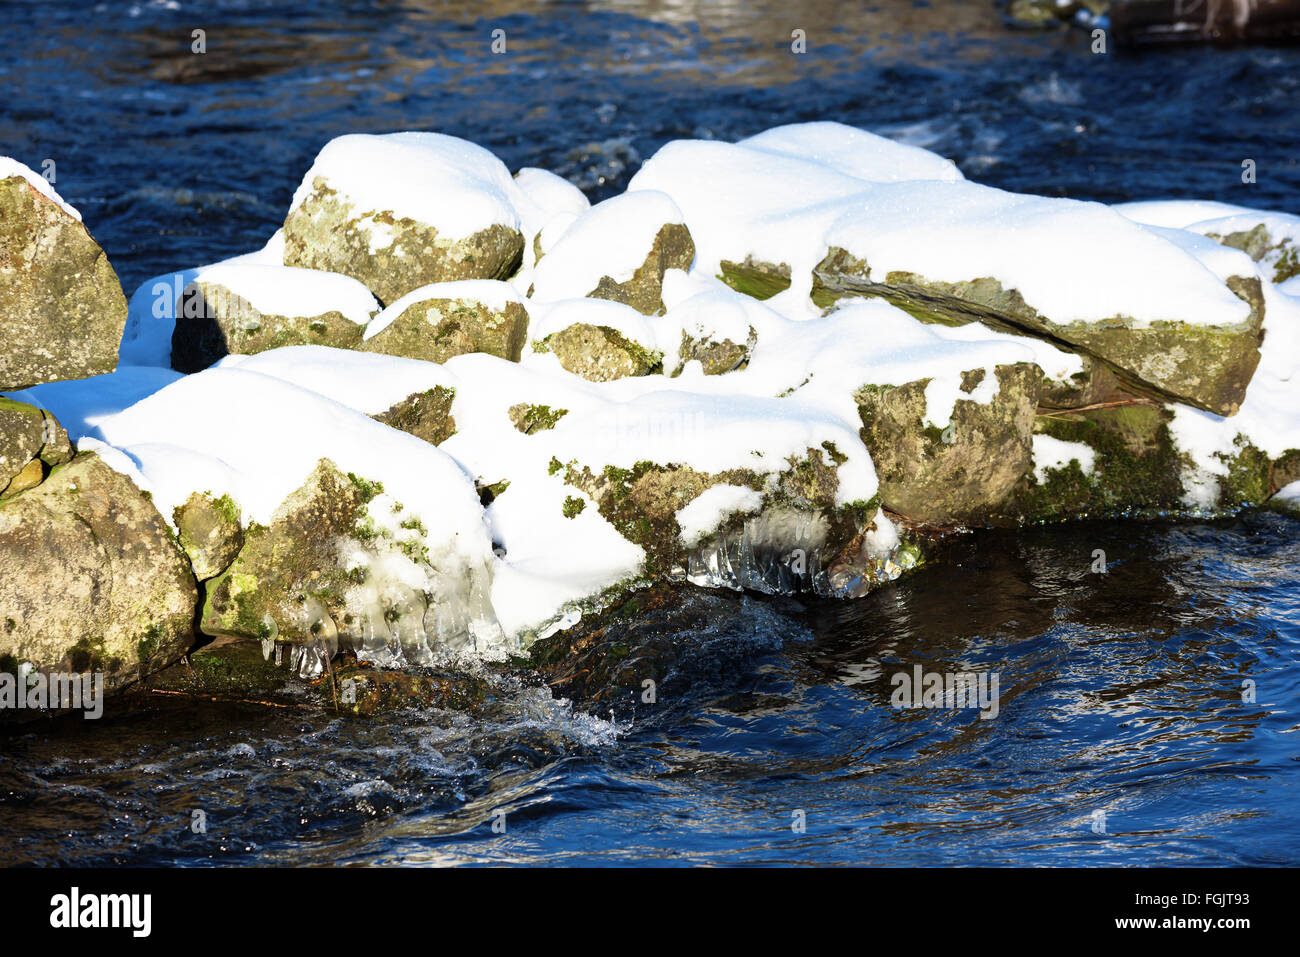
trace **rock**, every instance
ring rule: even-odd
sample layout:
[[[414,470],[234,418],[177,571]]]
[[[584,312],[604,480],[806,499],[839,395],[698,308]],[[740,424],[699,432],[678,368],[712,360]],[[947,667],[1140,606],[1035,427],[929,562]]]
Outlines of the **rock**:
[[[1300,217],[1274,215],[1268,218],[1272,221],[1279,221],[1290,227],[1287,235],[1280,232],[1276,237],[1265,223],[1259,223],[1248,229],[1242,229],[1222,234],[1206,230],[1206,236],[1230,247],[1240,249],[1265,268],[1263,273],[1270,276],[1273,283],[1280,284],[1300,274],[1300,250],[1297,246],[1297,238],[1300,234]]]
[[[1251,307],[1245,322],[1217,325],[1201,325],[1176,321],[1157,321],[1143,327],[1118,318],[1088,322],[1055,323],[1037,313],[1015,289],[1007,290],[995,279],[985,278],[963,283],[934,282],[911,273],[890,272],[882,283],[839,273],[823,266],[844,252],[834,249],[817,271],[821,290],[832,296],[847,293],[882,297],[924,321],[958,324],[979,321],[996,329],[1052,338],[1107,364],[1130,389],[1186,403],[1222,416],[1236,414],[1260,358],[1264,302],[1259,279],[1234,277],[1227,281],[1228,288]]]
[[[41,178],[31,171],[9,175],[16,163],[0,163],[0,279],[0,323],[5,340],[0,349],[0,391],[13,391],[52,381],[84,378],[113,371],[118,361],[118,349],[127,317],[127,302],[117,277],[102,249],[91,237],[78,217],[49,191],[49,196],[32,182]]]
[[[442,363],[457,355],[481,352],[518,362],[527,336],[529,317],[522,303],[509,287],[497,282],[475,281],[429,285],[413,291],[382,311],[372,322],[360,347],[364,351]]]
[[[662,283],[667,269],[690,270],[696,249],[677,206],[663,193],[647,189],[605,200],[578,216],[553,245],[548,247],[534,274],[530,296],[549,301],[584,297],[610,300],[628,305],[644,315],[663,314]],[[618,243],[611,243],[610,236],[619,236]]]
[[[519,432],[528,435],[554,428],[557,422],[568,413],[568,409],[553,409],[549,406],[524,403],[519,403],[509,408],[508,413],[512,423]]]
[[[190,560],[193,571],[199,582],[207,581],[219,575],[229,567],[241,550],[244,540],[239,507],[227,494],[219,497],[196,492],[183,504],[175,509],[173,518],[181,545]]]
[[[386,305],[427,284],[456,280],[509,278],[520,266],[524,242],[513,200],[521,194],[505,168],[490,151],[442,134],[405,132],[378,136],[352,135],[335,138],[321,151],[296,193],[284,225],[284,264],[341,273],[361,281]]]
[[[696,338],[684,331],[679,352],[680,362],[699,361],[706,375],[720,375],[743,367],[749,360],[757,343],[757,332],[750,326],[749,335],[743,344],[739,344],[728,338],[717,340],[708,337]]]
[[[73,454],[66,432],[52,415],[35,407],[0,397],[0,500],[41,483],[49,468],[70,461]]]
[[[328,679],[322,679],[318,691],[327,705],[337,693],[339,710],[361,718],[394,713],[410,709],[424,710],[434,708],[472,715],[478,713],[488,697],[488,683],[483,677],[463,672],[426,669],[422,670],[391,670],[351,665],[335,669],[332,687]]]
[[[174,664],[157,674],[149,683],[150,687],[193,694],[244,698],[249,695],[271,695],[282,690],[292,677],[285,655],[267,656],[260,642],[244,638],[220,637],[189,653],[187,660]]]
[[[629,339],[612,327],[576,323],[534,344],[537,350],[553,352],[565,369],[590,381],[603,382],[631,376],[645,376],[662,368],[662,357]]]
[[[1104,408],[1047,411],[1037,417],[1034,424],[1035,467],[1017,490],[1013,509],[1023,521],[1051,521],[1143,515],[1150,516],[1187,511],[1182,476],[1183,462],[1167,426],[1173,415],[1162,404],[1132,397],[1126,403]]]
[[[551,463],[568,484],[587,494],[603,517],[624,537],[645,550],[645,570],[651,577],[671,573],[702,582],[712,570],[721,579],[710,584],[773,590],[763,582],[778,578],[793,590],[834,591],[825,578],[835,562],[851,563],[869,558],[859,554],[861,535],[873,518],[875,502],[837,505],[838,467],[845,458],[829,443],[827,449],[809,449],[804,458],[791,460],[769,474],[740,468],[711,474],[673,463],[640,462],[630,469],[606,466],[597,471],[588,465]],[[724,491],[745,493],[754,500],[748,507],[736,510],[703,533],[688,537],[683,530],[683,509],[722,486]],[[798,568],[782,570],[793,549],[802,550]]]
[[[246,528],[244,546],[230,567],[208,585],[200,626],[205,634],[274,640],[293,645],[294,670],[303,677],[315,676],[341,646],[377,660],[424,664],[436,649],[459,649],[493,628],[500,635],[485,594],[490,579],[485,569],[468,567],[460,557],[429,553],[432,543],[421,520],[385,495],[383,485],[350,473],[344,476],[330,460],[322,459],[303,484],[278,507],[269,525],[251,524]]]
[[[105,690],[116,690],[175,661],[192,645],[194,610],[199,598],[188,560],[148,497],[94,454],[82,454],[69,463],[56,467],[42,484],[0,504],[0,658],[11,671],[13,663],[30,662],[39,669],[78,673],[103,672]]]
[[[280,266],[222,264],[202,269],[185,288],[176,309],[177,319],[172,337],[171,365],[185,374],[201,371],[228,354],[253,354],[285,346],[322,345],[348,349],[359,347],[365,327],[379,307],[365,287],[346,276]]]
[[[866,385],[854,393],[862,423],[861,436],[876,466],[882,504],[912,520],[944,524],[982,522],[1001,517],[1015,488],[1032,468],[1031,437],[1043,372],[1034,364],[997,365],[997,394],[986,403],[960,398],[955,403],[950,424],[941,430],[927,419],[926,378],[899,386]],[[962,391],[971,394],[982,383],[986,370],[976,369],[963,374]]]
[[[456,423],[451,411],[455,390],[441,386],[423,392],[412,394],[385,412],[372,416],[377,421],[413,435],[436,446],[456,433]]]
[[[791,270],[789,265],[784,263],[776,264],[756,260],[750,255],[743,262],[737,263],[725,259],[721,261],[718,278],[736,291],[759,300],[765,300],[789,288],[791,284]]]
[[[226,571],[209,585],[200,624],[203,633],[213,636],[250,637],[302,644],[324,641],[337,643],[338,629],[335,620],[345,620],[345,594],[354,582],[347,572],[348,546],[359,547],[366,534],[364,507],[371,493],[363,480],[343,476],[333,464],[323,459],[304,485],[281,506],[270,526],[252,525],[245,531],[243,548]]]

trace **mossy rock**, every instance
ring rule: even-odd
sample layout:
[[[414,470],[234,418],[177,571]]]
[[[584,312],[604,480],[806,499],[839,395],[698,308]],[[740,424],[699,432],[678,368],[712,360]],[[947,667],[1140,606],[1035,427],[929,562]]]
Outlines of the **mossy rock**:
[[[364,328],[336,310],[313,316],[287,316],[262,313],[249,302],[226,287],[215,283],[194,282],[186,287],[177,306],[177,316],[172,339],[172,367],[186,374],[204,370],[227,355],[250,355],[286,346],[317,345],[353,350],[361,344]]]
[[[791,284],[791,270],[789,264],[775,264],[757,260],[750,256],[740,263],[725,260],[721,261],[718,278],[736,291],[759,300],[765,300],[789,288]]]
[[[106,690],[112,692],[177,660],[191,645],[198,594],[188,559],[149,497],[94,454],[85,454],[53,469],[43,483],[0,503],[0,658],[31,662],[36,668],[78,673],[103,672]]]
[[[554,409],[547,405],[524,403],[517,403],[508,410],[509,417],[516,430],[526,435],[531,435],[541,431],[553,429],[560,419],[569,413],[567,409]]]
[[[372,416],[377,421],[399,430],[413,435],[436,446],[456,433],[456,424],[451,412],[456,390],[437,385],[432,389],[413,394],[392,406],[385,412]]]
[[[998,394],[986,404],[962,397],[956,401],[949,426],[942,430],[928,421],[926,395],[929,378],[901,385],[866,385],[854,394],[862,424],[861,437],[873,457],[880,485],[879,493],[884,506],[916,521],[939,524],[982,523],[1005,520],[1015,488],[1032,469],[1031,437],[1043,374],[1038,366],[1027,363],[997,366]],[[962,390],[970,394],[981,382],[985,370],[979,369],[965,373]]]
[[[267,656],[261,643],[247,638],[223,637],[192,651],[184,661],[178,662],[156,675],[149,685],[154,688],[206,695],[236,697],[273,694],[282,690],[292,677],[286,661],[276,665],[275,656]]]
[[[345,552],[364,528],[365,506],[372,494],[363,482],[346,477],[331,462],[323,459],[301,487],[278,508],[270,525],[249,525],[240,554],[225,572],[208,585],[200,629],[207,635],[271,639],[302,644],[337,638],[339,622],[350,616],[345,597],[352,580],[345,569]]]
[[[34,462],[40,475],[40,453],[46,442],[46,418],[39,409],[0,396],[0,498],[5,496],[7,487]]]
[[[1183,474],[1187,462],[1177,449],[1168,427],[1173,414],[1162,405],[1136,400],[1130,404],[1106,408],[1057,412],[1037,417],[1034,431],[1063,441],[1082,443],[1094,450],[1094,466],[1087,474],[1076,460],[1061,468],[1047,470],[1043,481],[1030,474],[1016,492],[1016,508],[1024,521],[1055,521],[1079,518],[1140,517],[1185,513]]]
[[[1289,236],[1275,240],[1266,226],[1261,223],[1249,230],[1235,232],[1224,235],[1206,233],[1207,237],[1215,240],[1226,246],[1241,250],[1272,272],[1271,280],[1275,283],[1281,283],[1300,274],[1300,251]]]
[[[666,224],[660,228],[644,261],[635,271],[630,279],[619,282],[607,275],[602,277],[595,288],[586,294],[587,298],[605,299],[625,304],[645,315],[658,315],[664,312],[662,297],[662,283],[666,271],[671,268],[689,271],[695,257],[695,245],[687,227],[682,224]]]
[[[611,327],[577,323],[550,335],[541,343],[544,350],[555,354],[563,368],[590,381],[603,382],[626,377],[649,375],[662,369],[662,356],[628,339]]]
[[[664,574],[685,566],[692,549],[683,542],[676,513],[714,485],[738,485],[764,494],[764,510],[787,510],[805,517],[805,524],[816,524],[819,534],[816,546],[830,556],[851,543],[874,508],[841,507],[836,504],[838,453],[833,449],[808,449],[805,457],[788,460],[776,475],[740,469],[706,473],[681,464],[641,462],[629,469],[606,466],[597,471],[576,463],[561,466],[566,483],[586,493],[594,501],[599,512],[625,539],[642,547],[646,553],[645,570],[650,576]],[[712,534],[714,539],[740,529],[723,525]]]
[[[843,296],[871,296],[885,299],[922,321],[956,325],[977,321],[999,330],[1038,336],[1066,346],[1108,364],[1129,391],[1189,404],[1226,417],[1236,413],[1260,359],[1264,302],[1258,278],[1231,277],[1226,284],[1230,290],[1252,308],[1245,322],[1217,325],[1195,325],[1177,321],[1157,321],[1143,327],[1121,316],[1057,324],[1039,313],[1014,289],[1005,289],[998,280],[987,277],[961,282],[938,282],[913,273],[894,271],[880,281],[872,280],[866,263],[851,272],[823,266],[817,270],[814,297],[828,303]],[[844,251],[831,250],[828,261]]]
[[[332,706],[337,695],[338,710],[357,717],[374,717],[409,710],[437,709],[472,715],[479,712],[489,697],[489,684],[483,676],[464,672],[429,669],[411,670],[391,670],[355,665],[335,668],[332,679],[327,675],[316,680],[314,688],[323,705]]]
[[[512,361],[519,361],[526,338],[529,318],[525,308],[518,302],[509,302],[499,311],[484,303],[470,299],[431,298],[410,304],[386,327],[362,343],[360,350],[440,363],[458,355],[481,352]]]
[[[518,230],[497,224],[467,236],[444,236],[428,224],[382,210],[360,210],[342,194],[331,188],[325,178],[316,176],[304,201],[289,212],[284,225],[284,264],[339,273],[353,277],[366,285],[383,304],[390,304],[414,289],[433,283],[469,279],[507,279],[517,271],[522,259],[524,238]]]
[[[90,236],[84,225],[55,202],[41,194],[22,175],[0,179],[0,326],[4,331],[4,341],[0,348],[0,391],[13,391],[52,381],[86,378],[115,370],[118,360],[118,351],[127,316],[127,302],[118,279],[102,249]]]
[[[679,357],[682,364],[691,361],[700,361],[705,375],[718,375],[744,368],[748,363],[757,344],[757,331],[750,327],[748,337],[744,343],[736,343],[729,339],[696,338],[683,331]]]
[[[174,510],[173,520],[178,532],[178,538],[190,561],[197,580],[203,582],[218,576],[229,567],[242,548],[244,539],[239,507],[228,495],[217,496],[196,492],[183,504]]]

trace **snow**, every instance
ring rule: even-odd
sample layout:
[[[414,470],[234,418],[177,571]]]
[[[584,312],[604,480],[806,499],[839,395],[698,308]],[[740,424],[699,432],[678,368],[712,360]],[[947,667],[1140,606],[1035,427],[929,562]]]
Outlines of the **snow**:
[[[289,211],[298,208],[312,192],[318,176],[355,207],[359,215],[386,212],[429,225],[448,238],[463,238],[496,224],[519,229],[520,219],[517,205],[524,196],[504,165],[488,150],[455,137],[429,132],[403,132],[379,135],[349,134],[332,139],[319,153],[295,193]]]
[[[379,310],[379,304],[365,286],[352,277],[330,272],[289,266],[225,262],[201,268],[193,276],[192,282],[221,286],[248,303],[262,315],[311,318],[338,311],[347,321],[365,326]]]
[[[522,267],[530,270],[535,264],[534,237],[540,233],[547,224],[561,217],[567,217],[570,222],[590,208],[590,202],[577,187],[551,172],[526,166],[514,175],[521,196],[516,200],[525,242]]]
[[[268,376],[325,396],[354,410],[369,415],[381,414],[412,395],[439,387],[457,389],[458,378],[440,365],[408,358],[351,351],[322,346],[295,346],[271,350],[253,355],[228,355],[216,364],[216,368],[235,368]]]
[[[725,484],[720,484],[709,488],[676,513],[676,518],[681,529],[681,539],[686,546],[692,547],[729,517],[737,513],[747,514],[758,511],[764,502],[762,494],[747,487]]]
[[[69,215],[80,222],[82,218],[80,212],[64,200],[44,177],[20,162],[10,157],[0,156],[0,180],[16,176],[22,177],[38,192],[46,198],[56,203]]]
[[[657,234],[664,225],[683,222],[681,211],[664,193],[647,190],[614,197],[598,204],[575,218],[537,266],[533,278],[535,299],[544,301],[585,296],[596,288],[603,276],[607,276],[619,283],[627,281],[645,263]]]
[[[776,127],[738,142],[742,147],[815,161],[829,168],[869,182],[894,182],[911,179],[924,180],[960,180],[964,178],[954,163],[927,150],[905,144],[836,122],[810,122]]]
[[[661,148],[632,179],[628,191],[655,190],[669,194],[682,210],[697,247],[697,266],[714,274],[724,259],[739,263],[749,256],[763,262],[789,264],[792,276],[791,298],[807,299],[814,269],[831,246],[838,246],[867,261],[873,277],[883,279],[892,271],[913,272],[935,281],[961,281],[990,276],[1015,289],[1043,316],[1056,324],[1124,316],[1139,326],[1163,319],[1205,324],[1244,322],[1250,311],[1204,264],[1186,250],[1101,204],[1016,194],[964,181],[914,180],[875,184],[810,159],[764,152],[737,145],[703,141],[675,141]]]
[[[369,340],[384,330],[410,307],[419,303],[437,300],[455,301],[464,300],[481,304],[495,312],[503,312],[509,303],[523,304],[524,300],[510,284],[495,280],[459,280],[425,285],[407,293],[375,315],[366,330],[363,339]]]
[[[1064,441],[1045,434],[1035,434],[1032,438],[1032,449],[1035,477],[1039,483],[1047,482],[1049,470],[1059,470],[1068,466],[1071,461],[1076,461],[1084,474],[1092,474],[1095,464],[1095,450],[1085,443]]]
[[[240,266],[281,266],[283,259],[284,239],[282,230],[278,230],[261,249],[204,267],[183,269],[151,277],[139,286],[128,301],[128,317],[119,351],[119,361],[125,365],[170,367],[172,338],[175,325],[175,307],[185,288],[201,270]]]
[[[8,393],[9,397],[50,411],[64,427],[74,444],[82,437],[105,438],[99,426],[123,410],[181,379],[183,375],[168,368],[123,365],[111,373],[85,379],[46,383],[23,391]]]
[[[1190,456],[1195,466],[1184,482],[1190,485],[1187,504],[1210,509],[1216,504],[1220,478],[1228,473],[1224,456],[1236,455],[1238,436],[1275,458],[1291,449],[1300,448],[1300,365],[1300,299],[1285,295],[1270,283],[1264,283],[1265,313],[1261,359],[1237,415],[1227,418],[1177,404],[1169,429],[1179,449]]]

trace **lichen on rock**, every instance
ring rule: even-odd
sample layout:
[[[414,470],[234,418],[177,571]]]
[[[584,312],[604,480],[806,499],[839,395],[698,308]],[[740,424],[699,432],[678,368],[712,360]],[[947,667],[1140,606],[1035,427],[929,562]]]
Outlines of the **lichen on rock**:
[[[92,239],[82,222],[56,201],[38,191],[25,176],[15,175],[0,179],[0,325],[4,330],[4,341],[0,348],[0,391],[17,390],[52,381],[84,378],[113,371],[118,362],[118,350],[127,318],[127,302],[117,276],[100,246]]]
[[[107,466],[97,455],[87,453],[53,469],[44,482],[0,504],[0,660],[32,663],[37,669],[79,673],[103,673],[105,690],[115,691],[179,658],[193,643],[193,617],[198,595],[187,557],[152,502],[130,480]]]

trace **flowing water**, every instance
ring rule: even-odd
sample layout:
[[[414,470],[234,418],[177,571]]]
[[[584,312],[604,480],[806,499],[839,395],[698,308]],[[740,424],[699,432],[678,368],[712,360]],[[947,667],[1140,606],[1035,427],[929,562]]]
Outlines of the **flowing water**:
[[[954,544],[949,560],[851,603],[682,592],[681,607],[643,625],[678,649],[655,700],[559,700],[539,678],[497,674],[482,713],[414,712],[379,721],[340,720],[316,711],[215,704],[33,725],[0,738],[2,863],[438,863],[1295,864],[1300,862],[1300,524],[1268,513],[1210,524],[1113,523],[974,534]],[[1004,188],[1109,201],[1190,195],[1300,212],[1300,51],[1269,48],[1091,55],[1085,34],[1005,31],[992,3],[803,3],[794,15],[771,3],[340,3],[328,14],[260,0],[87,5],[19,0],[0,9],[0,149],[39,169],[54,160],[59,191],[79,208],[129,290],[152,274],[256,249],[279,224],[298,179],[324,141],[343,132],[437,129],[487,145],[512,166],[550,167],[598,198],[620,191],[641,160],[672,137],[737,138],[783,122],[835,118],[948,154],[972,178]],[[893,707],[894,674],[924,671],[998,674],[998,711]],[[1258,161],[1258,183],[1240,183],[1243,158]],[[808,53],[790,53],[791,30],[807,31]],[[192,30],[205,29],[208,54],[191,54]],[[492,30],[506,30],[507,53],[490,53]],[[207,833],[191,831],[194,810],[206,813]],[[1095,549],[1106,551],[1108,571],[1093,572]]]

